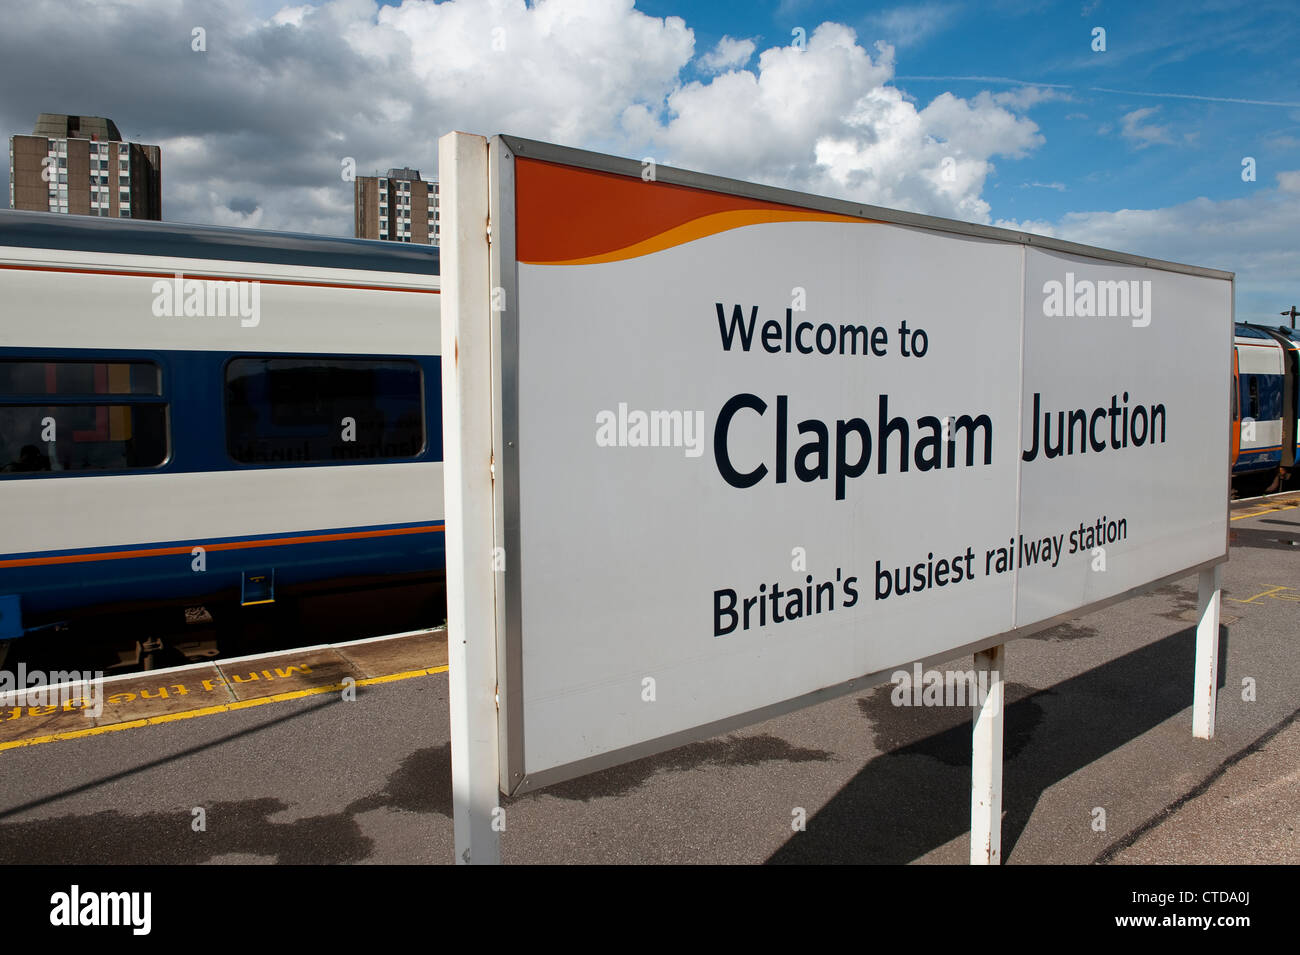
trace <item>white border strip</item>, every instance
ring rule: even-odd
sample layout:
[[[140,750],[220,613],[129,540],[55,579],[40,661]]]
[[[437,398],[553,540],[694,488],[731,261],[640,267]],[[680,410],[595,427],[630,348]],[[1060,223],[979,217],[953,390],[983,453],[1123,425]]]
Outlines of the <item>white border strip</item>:
[[[141,670],[104,677],[99,683],[107,684],[156,675],[166,675],[187,672],[210,666],[224,666],[230,664],[254,661],[291,654],[355,646],[429,633],[445,632],[445,627],[415,630],[348,641],[269,651],[263,653],[227,658],[218,657],[208,661],[152,670]],[[0,706],[13,704],[18,695],[26,695],[37,690],[45,694],[65,688],[83,687],[94,681],[83,681],[45,685],[0,693]]]

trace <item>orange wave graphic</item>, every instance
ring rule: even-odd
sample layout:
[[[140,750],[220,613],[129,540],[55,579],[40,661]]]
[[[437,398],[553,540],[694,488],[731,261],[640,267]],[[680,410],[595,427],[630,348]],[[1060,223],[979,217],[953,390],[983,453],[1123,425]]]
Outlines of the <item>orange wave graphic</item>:
[[[865,222],[874,220],[678,184],[643,180],[639,177],[522,158],[515,163],[516,258],[524,264],[593,264],[637,257],[728,230],[763,223],[802,221]]]
[[[874,221],[844,215],[806,210],[740,209],[709,214],[619,249],[583,257],[559,260],[520,261],[524,264],[563,265],[598,264],[636,258],[723,232],[758,224],[800,221],[862,223]]]

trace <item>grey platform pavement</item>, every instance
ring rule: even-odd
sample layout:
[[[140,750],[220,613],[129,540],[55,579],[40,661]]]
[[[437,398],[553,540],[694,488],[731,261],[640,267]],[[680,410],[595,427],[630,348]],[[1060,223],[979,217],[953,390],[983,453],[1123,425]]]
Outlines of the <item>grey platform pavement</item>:
[[[225,666],[223,677],[163,675],[191,692],[146,697],[148,713],[123,710],[117,722],[49,726],[17,736],[16,719],[0,721],[4,781],[0,785],[0,858],[22,863],[451,863],[453,849],[447,681],[431,637],[418,648],[374,641],[364,650],[327,650],[312,684],[291,659]],[[1197,594],[1195,576],[1008,645],[1003,851],[1005,863],[1297,863],[1300,735],[1300,496],[1234,507],[1230,562],[1225,566],[1218,719],[1212,740],[1192,738],[1190,709]],[[966,863],[969,857],[970,711],[965,707],[895,705],[893,685],[885,684],[740,730],[503,802],[502,860],[511,863]],[[276,678],[234,680],[243,668]],[[214,688],[195,709],[205,677]],[[970,669],[966,657],[938,667]]]

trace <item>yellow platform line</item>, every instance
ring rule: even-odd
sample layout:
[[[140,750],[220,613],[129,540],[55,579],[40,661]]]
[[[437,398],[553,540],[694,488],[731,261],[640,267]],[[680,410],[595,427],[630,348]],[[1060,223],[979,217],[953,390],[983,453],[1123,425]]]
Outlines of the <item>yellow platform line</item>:
[[[371,686],[446,672],[449,666],[442,666],[405,671],[383,676],[363,678],[347,683],[340,683],[275,694],[268,696],[216,705],[175,713],[166,714],[118,723],[0,743],[0,751],[15,749],[44,743],[88,737],[108,733],[245,709],[265,704],[294,700],[343,690],[350,686]]]
[[[1290,509],[1300,507],[1300,502],[1286,505],[1266,508],[1249,514],[1245,514],[1230,518],[1231,521],[1234,521]]]

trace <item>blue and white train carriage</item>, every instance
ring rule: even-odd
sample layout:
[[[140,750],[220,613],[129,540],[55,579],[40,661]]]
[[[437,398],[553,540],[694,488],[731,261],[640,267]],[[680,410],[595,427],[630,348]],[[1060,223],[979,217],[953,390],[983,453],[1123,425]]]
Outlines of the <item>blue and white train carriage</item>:
[[[1234,351],[1238,427],[1232,473],[1234,477],[1259,477],[1276,485],[1294,472],[1300,441],[1297,426],[1300,397],[1298,358],[1300,354],[1300,339],[1293,330],[1239,323],[1235,326]]]
[[[439,575],[444,568],[438,250],[427,246],[38,213],[0,212],[0,641],[83,616],[129,607],[259,603],[317,588],[344,589]]]

